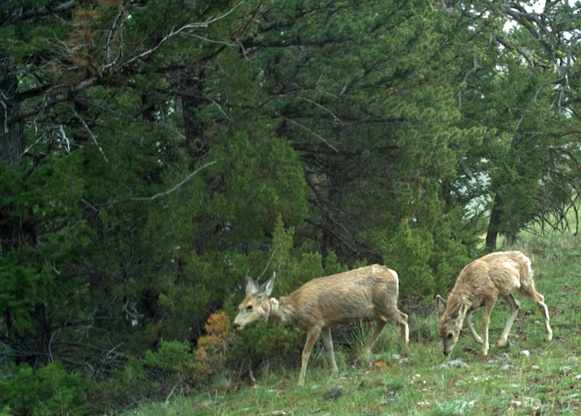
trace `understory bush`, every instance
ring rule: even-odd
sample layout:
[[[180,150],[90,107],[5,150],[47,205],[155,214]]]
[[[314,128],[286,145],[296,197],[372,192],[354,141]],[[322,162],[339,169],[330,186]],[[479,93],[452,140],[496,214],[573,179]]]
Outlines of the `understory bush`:
[[[80,383],[81,373],[70,374],[61,367],[61,362],[53,362],[36,369],[25,363],[18,366],[14,365],[9,368],[6,374],[0,377],[0,400],[1,415],[15,414],[20,415],[80,415],[84,414],[88,406],[83,389],[82,383]]]

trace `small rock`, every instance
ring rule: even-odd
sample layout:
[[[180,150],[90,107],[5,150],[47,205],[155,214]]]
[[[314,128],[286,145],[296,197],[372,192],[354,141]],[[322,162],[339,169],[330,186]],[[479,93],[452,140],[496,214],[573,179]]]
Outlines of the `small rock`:
[[[489,364],[509,364],[511,363],[511,359],[509,355],[505,353],[501,353],[503,354],[499,354],[494,358],[488,361]]]
[[[523,350],[519,352],[519,355],[523,357],[530,357],[531,354],[530,351],[526,350]]]
[[[570,357],[569,356],[567,360],[573,362],[578,362],[580,361],[579,357],[573,356]]]
[[[445,362],[439,365],[439,367],[459,368],[467,368],[470,366],[465,362],[461,360],[457,359]]]
[[[324,393],[324,398],[328,400],[335,399],[336,399],[342,396],[343,394],[341,389],[339,388],[333,388],[335,389],[328,390],[328,391]]]
[[[540,408],[542,404],[542,402],[540,399],[531,397],[526,397],[526,396],[519,400],[513,400],[511,403],[516,407],[528,407],[533,409],[536,410]]]
[[[410,358],[403,358],[398,361],[399,366],[400,365],[409,365],[410,360],[408,359]]]

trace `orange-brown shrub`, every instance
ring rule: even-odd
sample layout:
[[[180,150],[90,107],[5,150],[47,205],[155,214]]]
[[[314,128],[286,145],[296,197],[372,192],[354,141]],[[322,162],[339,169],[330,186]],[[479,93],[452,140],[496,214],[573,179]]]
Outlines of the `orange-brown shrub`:
[[[213,313],[208,319],[205,328],[207,335],[200,337],[194,354],[195,361],[194,376],[198,381],[203,378],[209,376],[214,375],[222,369],[226,356],[228,344],[232,338],[230,322],[228,317],[223,313]]]

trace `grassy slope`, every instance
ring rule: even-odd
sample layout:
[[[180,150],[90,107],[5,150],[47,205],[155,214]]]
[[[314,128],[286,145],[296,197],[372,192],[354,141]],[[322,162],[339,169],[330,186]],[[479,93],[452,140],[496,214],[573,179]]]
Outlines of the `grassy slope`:
[[[549,308],[554,335],[552,343],[544,341],[540,313],[532,302],[521,298],[521,310],[512,330],[511,347],[502,350],[493,346],[500,335],[509,309],[501,303],[496,304],[491,325],[491,348],[488,359],[475,354],[479,347],[468,334],[461,338],[450,359],[461,359],[469,368],[443,368],[438,365],[448,360],[441,352],[440,346],[434,339],[437,325],[435,314],[410,315],[412,338],[409,354],[402,361],[390,354],[401,352],[396,327],[388,324],[375,349],[375,364],[370,367],[365,365],[351,366],[344,363],[347,352],[338,354],[340,376],[330,377],[325,365],[325,355],[320,347],[312,357],[305,388],[296,387],[298,368],[288,374],[265,374],[255,387],[246,386],[223,394],[218,390],[189,397],[173,397],[169,405],[148,405],[130,413],[144,416],[231,415],[400,415],[482,415],[581,414],[581,323],[580,319],[581,297],[581,246],[576,236],[551,240],[534,240],[520,246],[533,260],[538,292],[544,295]],[[497,359],[500,354],[511,362],[507,367]],[[333,395],[333,389],[340,389],[339,397],[324,397]],[[530,356],[521,355],[522,350],[529,350]],[[473,321],[479,322],[479,313]]]

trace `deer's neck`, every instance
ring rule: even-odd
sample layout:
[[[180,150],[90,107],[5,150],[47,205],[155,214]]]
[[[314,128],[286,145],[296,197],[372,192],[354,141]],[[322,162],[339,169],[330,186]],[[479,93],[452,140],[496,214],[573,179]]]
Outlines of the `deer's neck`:
[[[465,304],[467,308],[466,311],[472,310],[474,305],[474,298],[473,294],[469,291],[460,291],[456,293],[452,292],[448,300],[449,310],[448,314],[452,316],[458,314],[459,310],[460,310],[462,305]],[[464,319],[465,315],[461,318]],[[478,307],[479,305],[475,306]]]
[[[280,320],[284,325],[291,325],[296,323],[296,304],[287,297],[284,297],[279,300],[272,298],[270,299],[271,305],[269,321],[276,319]]]

